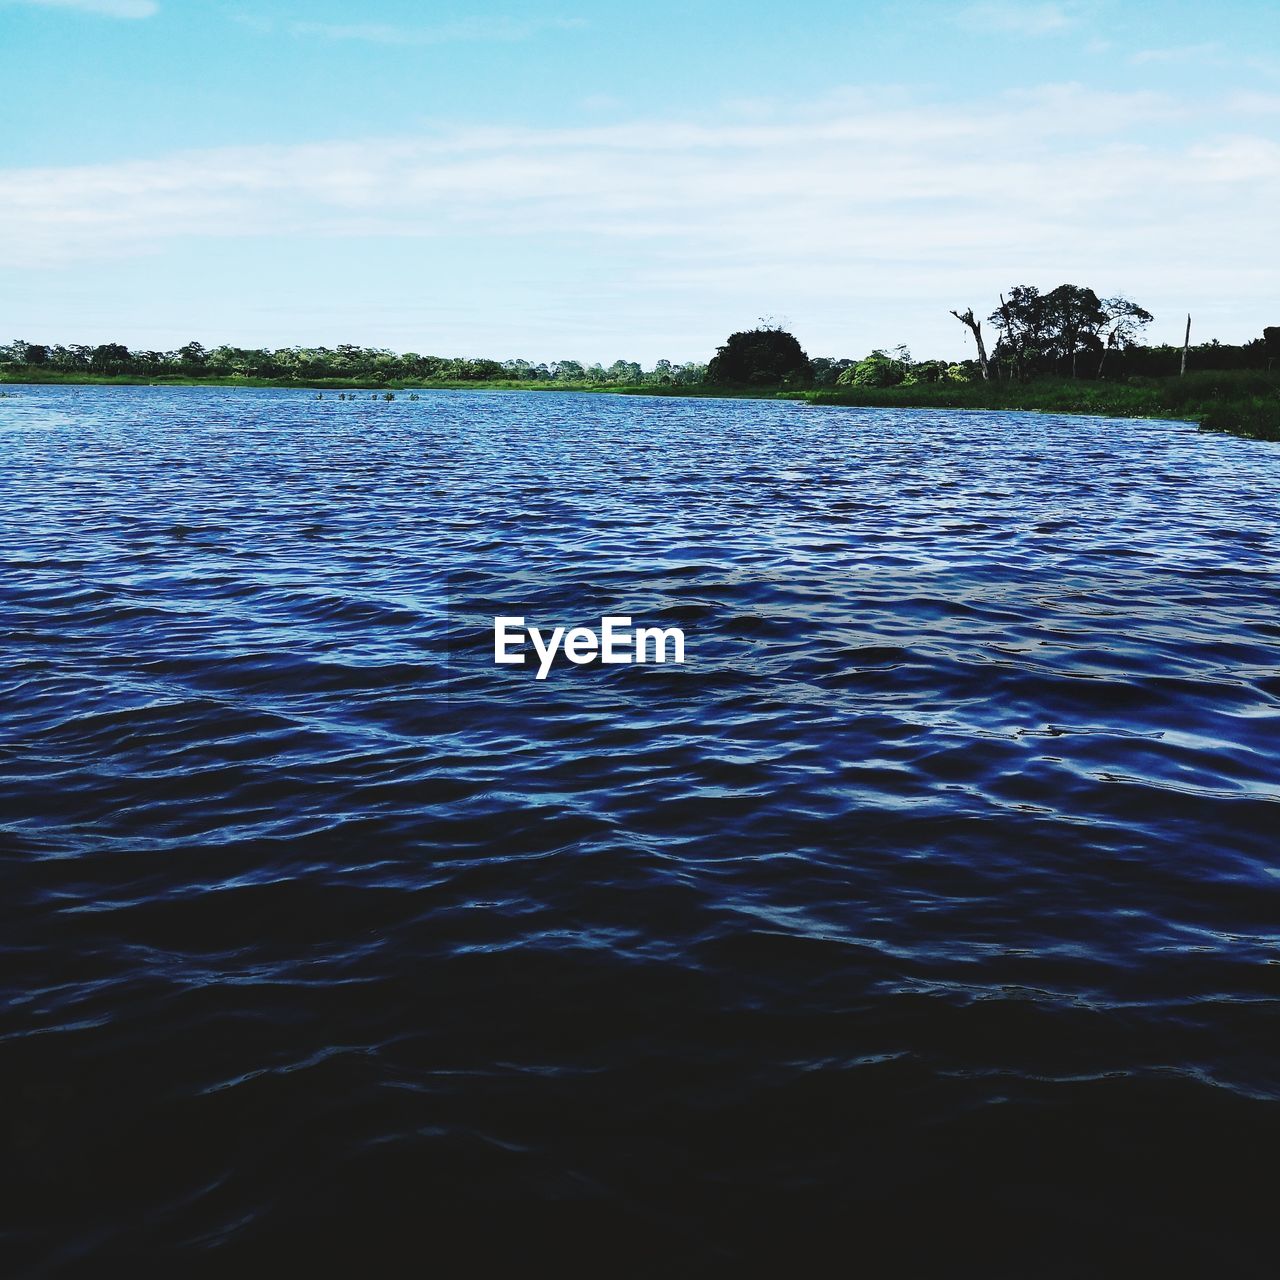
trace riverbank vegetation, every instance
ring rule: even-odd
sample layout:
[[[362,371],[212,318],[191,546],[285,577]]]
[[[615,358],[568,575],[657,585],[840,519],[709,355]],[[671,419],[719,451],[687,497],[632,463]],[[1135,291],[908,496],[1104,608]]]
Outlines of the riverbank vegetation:
[[[1211,429],[1259,438],[1280,439],[1280,327],[1270,327],[1249,343],[1230,347],[1214,341],[1191,346],[1189,317],[1184,346],[1145,346],[1140,339],[1153,317],[1145,308],[1121,296],[1101,298],[1091,289],[1065,284],[1045,294],[1033,286],[1014,286],[986,319],[996,340],[990,350],[972,307],[950,312],[970,331],[976,358],[958,361],[915,360],[905,346],[876,350],[859,359],[806,358],[791,335],[763,322],[755,331],[732,335],[709,365],[708,379],[730,386],[777,385],[781,391],[818,403],[887,407],[996,409],[1194,420]]]
[[[1141,338],[1154,317],[1136,302],[1068,284],[1045,293],[1025,284],[1007,291],[983,322],[970,307],[949,312],[968,330],[974,357],[955,361],[913,358],[905,346],[875,350],[861,357],[809,357],[794,336],[769,321],[731,335],[707,364],[659,361],[650,369],[622,359],[611,365],[432,356],[361,347],[254,349],[189,343],[171,352],[132,351],[122,344],[52,345],[16,340],[0,348],[0,382],[163,384],[304,387],[320,391],[476,388],[622,392],[636,394],[787,396],[828,404],[938,408],[1003,409],[1124,416],[1170,417],[1200,421],[1206,428],[1280,440],[1280,326],[1241,346],[1190,342],[1190,320],[1183,346],[1146,346]]]
[[[537,363],[522,359],[450,358],[347,345],[313,348],[249,349],[227,346],[207,349],[196,341],[169,352],[129,350],[124,344],[80,345],[48,345],[17,340],[0,348],[0,378],[33,382],[205,383],[231,385],[334,387],[432,386],[449,387],[553,385],[566,389],[649,385],[702,386],[707,366],[659,360],[648,372],[635,362],[618,360],[608,367],[571,360]]]
[[[1184,377],[1133,378],[1123,381],[1082,381],[1045,377],[1024,381],[917,382],[886,387],[848,386],[798,393],[814,403],[858,406],[990,410],[1015,410],[1120,417],[1148,417],[1195,421],[1208,429],[1264,439],[1280,439],[1280,374],[1257,371],[1223,371],[1190,372]]]

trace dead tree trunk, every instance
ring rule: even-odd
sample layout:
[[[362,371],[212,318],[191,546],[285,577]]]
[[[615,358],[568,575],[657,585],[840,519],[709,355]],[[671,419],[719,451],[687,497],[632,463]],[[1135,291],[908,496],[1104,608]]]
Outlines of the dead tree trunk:
[[[1191,328],[1191,317],[1188,313],[1184,342],[1181,359],[1180,376],[1185,375],[1186,371],[1188,351],[1189,347]]]
[[[953,309],[950,313],[970,329],[975,339],[982,378],[987,381],[990,377],[988,357],[981,331],[981,322],[975,319],[973,311],[970,306],[963,315]]]

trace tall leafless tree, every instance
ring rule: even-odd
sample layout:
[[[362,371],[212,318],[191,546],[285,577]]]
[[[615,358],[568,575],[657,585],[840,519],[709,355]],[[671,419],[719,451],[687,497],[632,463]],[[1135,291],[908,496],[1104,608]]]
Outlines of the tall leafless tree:
[[[990,376],[988,358],[981,330],[981,322],[976,319],[971,307],[962,314],[952,309],[951,314],[969,328],[973,334],[976,343],[982,378],[986,381]]]
[[[1101,379],[1109,352],[1114,349],[1123,349],[1136,343],[1143,328],[1153,320],[1153,316],[1143,308],[1121,296],[1102,300],[1101,307],[1108,328],[1096,375]]]

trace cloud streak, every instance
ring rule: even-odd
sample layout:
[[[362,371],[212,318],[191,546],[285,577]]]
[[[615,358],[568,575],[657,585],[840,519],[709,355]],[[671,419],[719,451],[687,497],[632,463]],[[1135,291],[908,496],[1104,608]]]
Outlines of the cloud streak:
[[[453,43],[515,43],[525,41],[547,32],[575,30],[586,25],[583,20],[574,18],[552,18],[521,20],[503,16],[481,16],[433,26],[413,27],[384,23],[333,23],[310,21],[293,21],[285,24],[283,30],[288,34],[300,37],[314,37],[335,41],[350,41],[390,46],[429,46]],[[249,24],[267,32],[274,31],[276,26],[267,20],[250,19]]]
[[[1200,63],[1209,61],[1222,62],[1224,58],[1222,46],[1215,42],[1194,45],[1143,49],[1130,54],[1129,61],[1135,65],[1165,65],[1182,64],[1191,62]]]
[[[389,235],[441,235],[478,221],[502,235],[542,223],[607,235],[719,245],[724,227],[736,227],[745,249],[794,239],[778,233],[778,219],[850,231],[890,210],[929,244],[950,241],[959,216],[971,209],[1016,213],[1029,239],[1062,214],[1140,194],[1148,181],[1184,187],[1179,164],[1123,143],[1125,122],[1173,119],[1178,109],[1154,94],[1097,93],[1067,84],[1008,95],[998,107],[964,113],[942,108],[804,110],[770,123],[655,121],[558,129],[463,129],[413,138],[218,149],[120,165],[14,170],[0,175],[9,196],[0,215],[0,252],[15,262],[39,250],[46,260],[78,258],[186,234],[229,236],[301,229],[338,231],[345,225]],[[1065,167],[1055,149],[1061,134],[1091,143]],[[1020,149],[1010,155],[1006,139],[1017,135]],[[1122,220],[1140,218],[1141,201]]]
[[[1061,85],[1004,95],[985,108],[878,104],[854,95],[756,121],[656,120],[555,129],[465,128],[410,137],[194,151],[136,163],[0,171],[0,266],[22,275],[184,244],[205,261],[244,238],[329,239],[340,262],[343,244],[401,242],[407,257],[465,262],[470,286],[492,292],[506,287],[500,274],[485,275],[499,246],[522,246],[526,286],[552,297],[562,288],[563,259],[538,247],[567,239],[608,268],[610,286],[639,306],[755,315],[760,302],[809,321],[876,300],[927,316],[952,343],[944,306],[971,304],[1019,278],[1051,286],[1066,278],[1133,295],[1153,309],[1211,311],[1213,298],[1268,299],[1280,293],[1280,267],[1269,265],[1275,208],[1280,204],[1280,146],[1248,133],[1181,139],[1190,116],[1170,98]],[[1143,140],[1140,124],[1160,124],[1158,143]]]
[[[159,10],[159,5],[152,0],[8,0],[11,3],[43,8],[71,10],[119,19],[140,19],[154,16]]]
[[[997,31],[1017,36],[1038,37],[1060,34],[1076,25],[1076,18],[1060,5],[1052,3],[1031,4],[1007,3],[992,0],[992,2],[973,4],[962,10],[958,16],[959,23],[968,28]]]

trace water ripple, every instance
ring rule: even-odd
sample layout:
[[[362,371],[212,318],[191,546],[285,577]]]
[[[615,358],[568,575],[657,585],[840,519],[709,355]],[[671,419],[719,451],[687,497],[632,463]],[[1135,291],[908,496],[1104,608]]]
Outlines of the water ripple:
[[[0,863],[5,973],[0,1065],[8,1103],[5,1242],[18,1272],[96,1274],[124,1259],[177,1270],[336,1260],[344,1251],[465,1240],[476,1258],[504,1251],[486,1223],[497,1212],[529,1258],[572,1238],[653,1265],[793,1260],[825,1240],[892,1246],[902,1268],[980,1259],[987,1274],[1147,1274],[1160,1267],[1267,1275],[1269,1199],[1249,1170],[1280,1134],[1273,1035],[1280,1004],[1280,794],[1274,741],[1280,706],[1280,446],[1201,436],[1186,424],[1033,415],[830,409],[783,403],[462,393],[385,403],[250,390],[26,388],[0,403],[0,617]],[[686,667],[557,667],[547,681],[491,663],[493,615],[523,613],[539,624],[593,623],[608,612],[686,629]]]

